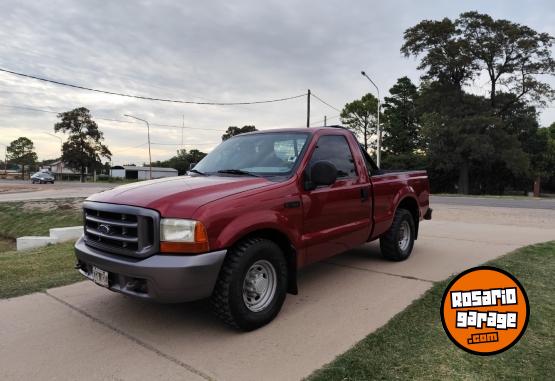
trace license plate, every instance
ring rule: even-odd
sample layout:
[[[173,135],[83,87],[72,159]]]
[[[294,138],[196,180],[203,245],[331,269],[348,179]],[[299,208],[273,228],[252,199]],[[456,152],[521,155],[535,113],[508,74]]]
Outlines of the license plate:
[[[92,269],[92,277],[94,282],[99,285],[103,287],[107,287],[109,286],[108,279],[108,272],[93,266]]]

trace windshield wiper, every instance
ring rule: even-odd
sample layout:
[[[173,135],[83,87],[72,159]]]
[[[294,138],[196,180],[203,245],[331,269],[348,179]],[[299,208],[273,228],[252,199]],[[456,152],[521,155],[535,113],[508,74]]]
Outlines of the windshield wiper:
[[[207,176],[207,174],[198,170],[194,169],[190,169],[190,170],[187,171],[190,172],[191,172],[205,176]]]
[[[223,170],[218,170],[217,173],[231,174],[242,175],[257,177],[261,177],[251,172],[246,171],[239,169],[225,169]]]

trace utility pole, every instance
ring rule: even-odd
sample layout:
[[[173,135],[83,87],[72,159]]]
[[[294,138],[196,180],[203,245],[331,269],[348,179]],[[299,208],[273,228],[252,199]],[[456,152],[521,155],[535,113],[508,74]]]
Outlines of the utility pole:
[[[361,74],[368,79],[371,83],[376,89],[378,97],[377,96],[378,101],[377,112],[377,145],[376,164],[379,168],[380,167],[381,157],[381,136],[380,117],[380,113],[381,105],[379,88],[377,86],[367,74],[363,71],[361,71]]]
[[[5,148],[5,158],[4,162],[5,162],[4,168],[6,179],[7,177],[7,150],[8,146],[4,144],[0,143],[1,146],[2,144]]]
[[[327,126],[327,116],[324,116],[324,126]]]
[[[312,90],[308,89],[307,98],[307,122],[306,127],[309,128],[310,126],[310,105],[311,91]]]
[[[152,179],[152,167],[151,152],[150,133],[149,122],[146,120],[127,114],[124,114],[124,116],[128,117],[144,122],[147,126],[147,136],[148,142],[149,162],[149,179]]]
[[[63,153],[63,140],[59,136],[46,132],[45,133],[56,138],[60,140],[61,148],[60,165],[61,170],[60,176],[62,180],[63,178],[63,157],[62,159]]]
[[[184,113],[182,116],[182,120],[181,137],[181,148],[183,148],[183,144],[184,130]]]

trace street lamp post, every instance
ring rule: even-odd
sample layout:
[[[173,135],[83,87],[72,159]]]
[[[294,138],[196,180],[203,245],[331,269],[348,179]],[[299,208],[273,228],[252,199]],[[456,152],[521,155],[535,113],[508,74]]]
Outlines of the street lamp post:
[[[380,167],[381,157],[381,138],[380,117],[380,113],[381,105],[379,88],[377,86],[367,74],[363,71],[361,71],[361,74],[368,79],[371,83],[376,89],[378,97],[377,119],[377,148],[376,163],[378,167]]]
[[[147,137],[148,141],[149,161],[149,179],[152,179],[152,166],[151,153],[150,136],[150,132],[149,125],[148,121],[134,116],[128,114],[124,114],[124,116],[125,116],[144,122],[147,126]]]
[[[62,138],[56,135],[46,132],[45,133],[60,140],[61,147],[60,166],[60,177],[62,181],[63,179],[63,142]]]

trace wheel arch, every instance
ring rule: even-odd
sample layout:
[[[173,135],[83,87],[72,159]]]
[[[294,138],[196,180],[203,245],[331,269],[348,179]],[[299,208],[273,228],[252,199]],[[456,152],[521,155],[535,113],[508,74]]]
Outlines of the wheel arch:
[[[413,217],[413,221],[415,225],[415,241],[418,237],[419,227],[420,216],[420,212],[417,200],[411,196],[407,196],[401,199],[396,208],[395,212],[401,208],[409,211]]]
[[[286,260],[288,273],[288,279],[287,292],[296,295],[298,294],[297,277],[297,251],[287,235],[279,230],[271,228],[262,228],[250,232],[236,239],[231,246],[234,246],[241,241],[251,238],[262,238],[267,239],[277,244],[284,254]]]

